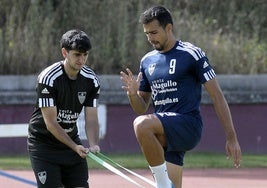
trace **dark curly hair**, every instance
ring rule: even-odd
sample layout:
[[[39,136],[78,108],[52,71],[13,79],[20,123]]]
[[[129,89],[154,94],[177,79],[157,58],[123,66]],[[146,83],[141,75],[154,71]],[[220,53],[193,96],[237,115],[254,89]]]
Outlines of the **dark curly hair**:
[[[140,17],[139,22],[143,24],[147,24],[153,21],[154,20],[158,20],[158,21],[163,28],[165,28],[167,24],[172,24],[173,26],[173,22],[171,14],[169,10],[162,6],[155,6],[148,9],[144,12],[142,13]]]
[[[64,35],[63,33],[62,37],[60,41],[60,44],[61,48],[65,48],[68,51],[72,50],[76,50],[83,53],[88,51],[91,49],[91,45],[90,40],[87,34],[83,31],[76,29],[75,29],[67,31]]]

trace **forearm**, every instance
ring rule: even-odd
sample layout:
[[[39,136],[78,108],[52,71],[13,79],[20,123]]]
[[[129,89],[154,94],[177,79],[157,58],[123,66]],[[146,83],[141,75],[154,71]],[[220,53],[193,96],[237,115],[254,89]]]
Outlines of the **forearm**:
[[[132,95],[128,95],[128,98],[131,106],[135,113],[136,112],[138,114],[142,114],[146,112],[148,108],[149,104],[149,102],[147,102],[140,96],[136,93],[137,94]]]
[[[58,123],[54,123],[53,125],[47,125],[47,129],[52,133],[54,137],[64,144],[71,148],[72,150],[76,151],[76,147],[77,145],[69,136],[64,130]]]
[[[232,119],[231,113],[228,105],[224,96],[221,96],[221,99],[218,99],[223,102],[214,102],[214,105],[216,113],[222,125],[225,132],[226,138],[229,139],[236,139],[236,134]]]
[[[213,79],[205,83],[205,87],[210,96],[212,101],[217,115],[220,121],[225,133],[227,140],[232,139],[236,139],[236,133],[234,127],[230,110],[227,102],[219,85],[216,78]]]
[[[87,138],[90,146],[97,145],[99,144],[99,126],[98,122],[89,122],[91,123],[86,123],[85,128]]]

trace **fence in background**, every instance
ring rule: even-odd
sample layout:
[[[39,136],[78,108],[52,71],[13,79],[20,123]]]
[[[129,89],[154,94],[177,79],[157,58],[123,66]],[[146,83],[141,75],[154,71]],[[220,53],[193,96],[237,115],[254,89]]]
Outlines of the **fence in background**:
[[[256,153],[267,153],[267,133],[266,118],[267,104],[267,75],[218,75],[218,80],[229,104],[240,142],[243,152]],[[0,136],[0,143],[0,153],[11,153],[26,152],[26,137],[25,132],[27,128],[25,125],[29,120],[35,100],[35,74],[28,76],[0,76]],[[113,75],[100,75],[101,89],[100,103],[105,107],[105,111],[99,114],[100,121],[105,121],[105,131],[100,142],[102,151],[107,152],[141,152],[135,138],[132,127],[132,122],[136,116],[130,108],[126,94],[122,91],[120,77]],[[224,133],[217,118],[212,105],[206,92],[204,91],[202,97],[201,113],[203,117],[204,127],[201,143],[193,150],[198,151],[209,151],[224,152]],[[10,137],[2,137],[9,132]],[[152,106],[149,111],[153,111]],[[23,135],[19,134],[24,131]]]

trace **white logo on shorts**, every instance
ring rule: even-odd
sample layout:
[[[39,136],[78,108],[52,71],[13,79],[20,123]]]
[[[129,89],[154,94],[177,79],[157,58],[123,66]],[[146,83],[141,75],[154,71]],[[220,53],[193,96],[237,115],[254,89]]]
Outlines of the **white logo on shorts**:
[[[41,183],[44,184],[45,184],[47,176],[46,171],[41,171],[43,172],[38,172],[38,177]]]
[[[156,113],[159,115],[163,117],[166,116],[176,116],[176,113],[172,112],[159,112],[161,113]]]

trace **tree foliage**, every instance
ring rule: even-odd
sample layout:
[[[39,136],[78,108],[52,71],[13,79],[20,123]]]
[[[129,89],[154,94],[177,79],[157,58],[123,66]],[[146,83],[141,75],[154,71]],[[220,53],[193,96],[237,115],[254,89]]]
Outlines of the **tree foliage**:
[[[178,39],[191,42],[200,47],[205,51],[217,73],[230,74],[255,74],[266,73],[267,69],[267,4],[265,0],[234,0],[217,1],[211,0],[149,0],[145,1],[137,0],[94,0],[90,1],[66,0],[25,0],[21,1],[11,0],[0,0],[0,74],[35,74],[48,65],[62,59],[59,47],[59,41],[62,34],[69,29],[78,28],[89,34],[93,47],[89,54],[88,64],[99,74],[118,74],[120,70],[130,66],[137,74],[141,57],[151,49],[142,30],[142,26],[138,23],[139,15],[150,6],[158,4],[165,5],[173,13],[175,32]]]

